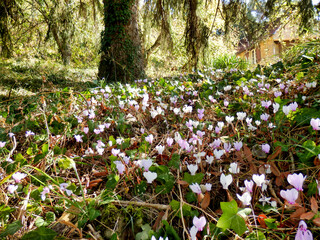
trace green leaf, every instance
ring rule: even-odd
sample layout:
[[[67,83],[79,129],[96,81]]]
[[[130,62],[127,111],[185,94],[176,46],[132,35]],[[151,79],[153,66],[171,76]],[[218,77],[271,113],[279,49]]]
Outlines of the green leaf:
[[[47,154],[49,149],[49,147],[47,143],[45,144],[43,144],[42,147],[42,153]]]
[[[166,232],[167,235],[170,240],[181,240],[179,236],[173,227],[169,225],[169,223],[167,221],[163,220],[162,223],[164,224]]]
[[[106,189],[114,190],[114,189],[116,186],[119,180],[119,177],[118,176],[114,174],[110,174],[109,176],[108,174],[108,180],[106,184]]]
[[[59,159],[58,164],[60,168],[65,169],[69,169],[74,167],[75,165],[75,161],[74,163],[73,159],[66,157],[64,158]]]
[[[57,234],[56,232],[51,229],[44,227],[39,227],[39,228],[26,234],[22,237],[22,240],[53,240]]]
[[[89,221],[90,219],[91,221],[96,219],[97,217],[101,215],[100,211],[96,209],[92,208],[90,208],[88,212],[89,217]]]
[[[15,161],[22,163],[26,162],[26,160],[21,153],[19,153],[15,155]]]
[[[238,208],[237,204],[235,200],[233,200],[229,202],[220,202],[220,206],[223,212],[224,213],[233,215],[237,214],[238,210]]]
[[[8,225],[7,226],[5,230],[0,233],[0,238],[3,238],[9,235],[13,235],[14,234],[23,227],[23,226],[20,220],[16,221]]]
[[[148,240],[150,239],[149,234],[151,232],[153,232],[151,226],[149,224],[145,224],[141,226],[142,230],[142,232],[137,233],[135,239],[136,240]]]
[[[117,233],[115,233],[111,236],[110,240],[118,240],[118,236]]]
[[[279,226],[277,225],[279,224],[275,223],[276,219],[272,219],[268,218],[266,219],[264,219],[264,221],[268,227],[268,228],[273,229],[275,229]]]
[[[171,159],[168,163],[169,168],[170,167],[175,167],[173,168],[179,169],[180,163],[180,155],[175,153],[171,156],[173,157]]]
[[[243,218],[237,215],[236,215],[232,218],[231,223],[231,229],[233,229],[237,234],[241,236],[247,229],[246,223],[245,222]]]
[[[42,227],[43,226],[44,227],[49,225],[42,217],[38,217],[35,222],[35,225],[38,227]]]
[[[315,181],[313,181],[308,184],[308,189],[307,196],[311,196],[317,193],[318,189],[317,191],[318,187],[317,189],[317,182]]]
[[[200,184],[204,176],[204,174],[202,173],[198,173],[194,175],[192,175],[187,172],[184,173],[184,179],[182,179],[190,184],[195,183],[196,183]]]
[[[266,240],[266,239],[265,235],[261,232],[259,231],[255,232],[257,231],[255,231],[251,233],[244,239],[251,240]]]
[[[188,203],[192,203],[197,201],[197,198],[195,193],[191,191],[189,192],[187,192],[185,196],[186,199]]]
[[[46,220],[49,224],[55,221],[56,220],[56,216],[55,216],[54,212],[47,212],[46,215]]]
[[[223,213],[219,219],[217,223],[217,227],[221,228],[221,229],[225,230],[229,228],[230,228],[232,218],[236,215],[233,214]]]
[[[269,205],[264,205],[264,206],[260,204],[257,204],[256,206],[261,209],[264,213],[270,213],[272,211],[276,213],[280,214],[277,208],[273,207]]]

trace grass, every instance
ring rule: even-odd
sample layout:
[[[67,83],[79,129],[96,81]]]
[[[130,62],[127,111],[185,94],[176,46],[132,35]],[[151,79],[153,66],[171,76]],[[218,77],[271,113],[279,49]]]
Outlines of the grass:
[[[67,87],[72,88],[77,91],[81,91],[96,85],[92,82],[97,79],[97,69],[83,69],[67,67],[51,61],[46,61],[35,59],[22,60],[4,59],[0,59],[0,101],[21,96],[29,96],[37,92],[61,90]]]

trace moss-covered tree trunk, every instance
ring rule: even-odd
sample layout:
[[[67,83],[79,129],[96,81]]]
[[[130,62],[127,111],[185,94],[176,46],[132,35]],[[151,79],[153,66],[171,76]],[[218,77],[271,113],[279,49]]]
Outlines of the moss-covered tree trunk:
[[[12,55],[12,47],[10,34],[8,28],[8,22],[9,12],[11,11],[12,3],[10,0],[1,0],[0,3],[0,37],[1,47],[0,56],[7,58],[10,58]]]
[[[140,78],[144,76],[144,60],[141,48],[141,41],[139,33],[138,20],[138,0],[104,0],[104,18],[105,28],[102,34],[101,55],[101,59],[99,67],[99,77],[103,78],[107,81],[124,81],[126,82],[131,80]]]

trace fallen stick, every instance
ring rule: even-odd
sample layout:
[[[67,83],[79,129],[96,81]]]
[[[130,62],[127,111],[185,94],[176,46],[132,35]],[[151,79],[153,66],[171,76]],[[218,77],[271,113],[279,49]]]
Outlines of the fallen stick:
[[[166,210],[172,207],[169,205],[155,204],[143,202],[131,201],[118,200],[113,202],[112,203],[119,206],[123,205],[127,206],[128,205],[132,205],[144,207],[150,208],[154,208],[160,210]]]

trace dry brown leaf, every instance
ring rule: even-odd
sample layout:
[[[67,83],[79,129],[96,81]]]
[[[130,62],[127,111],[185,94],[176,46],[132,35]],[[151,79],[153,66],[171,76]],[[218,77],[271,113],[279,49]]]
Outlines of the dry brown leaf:
[[[183,180],[177,180],[177,183],[183,186],[183,187],[187,187],[189,184],[189,183]]]
[[[270,162],[270,164],[269,162],[270,168],[273,174],[278,177],[279,175],[280,177],[281,173],[280,171],[274,162]]]
[[[202,193],[197,195],[198,196],[197,199],[198,203],[201,203],[204,197],[204,196]]]
[[[101,179],[97,179],[89,182],[89,186],[86,188],[90,189],[97,186],[97,185],[104,180]]]
[[[94,171],[93,176],[100,177],[107,176],[108,175],[108,171],[104,171],[100,172],[95,172]]]
[[[311,205],[311,210],[316,214],[318,211],[318,205],[317,201],[313,196],[310,201]]]
[[[305,213],[305,208],[301,207],[302,208],[299,208],[294,212],[290,215],[290,218],[300,218],[301,215]]]
[[[279,146],[277,146],[274,152],[270,155],[269,155],[267,159],[270,160],[272,160],[276,158],[282,151],[281,147]]]
[[[309,220],[313,218],[315,214],[316,213],[310,212],[306,212],[308,213],[304,213],[300,215],[300,219],[304,219]]]
[[[277,177],[276,176],[275,183],[278,187],[282,186],[283,182],[283,176],[281,175]]]
[[[244,145],[244,153],[246,158],[248,162],[252,163],[253,159],[252,157],[252,153],[250,149],[247,145]]]
[[[314,220],[313,218],[313,222],[316,226],[320,227],[320,218],[315,218]]]
[[[208,192],[206,192],[200,206],[201,206],[202,209],[205,209],[209,206],[210,202],[210,193]]]
[[[158,231],[160,226],[161,226],[162,219],[165,214],[162,210],[161,212],[158,213],[158,216],[152,228],[154,231]]]

